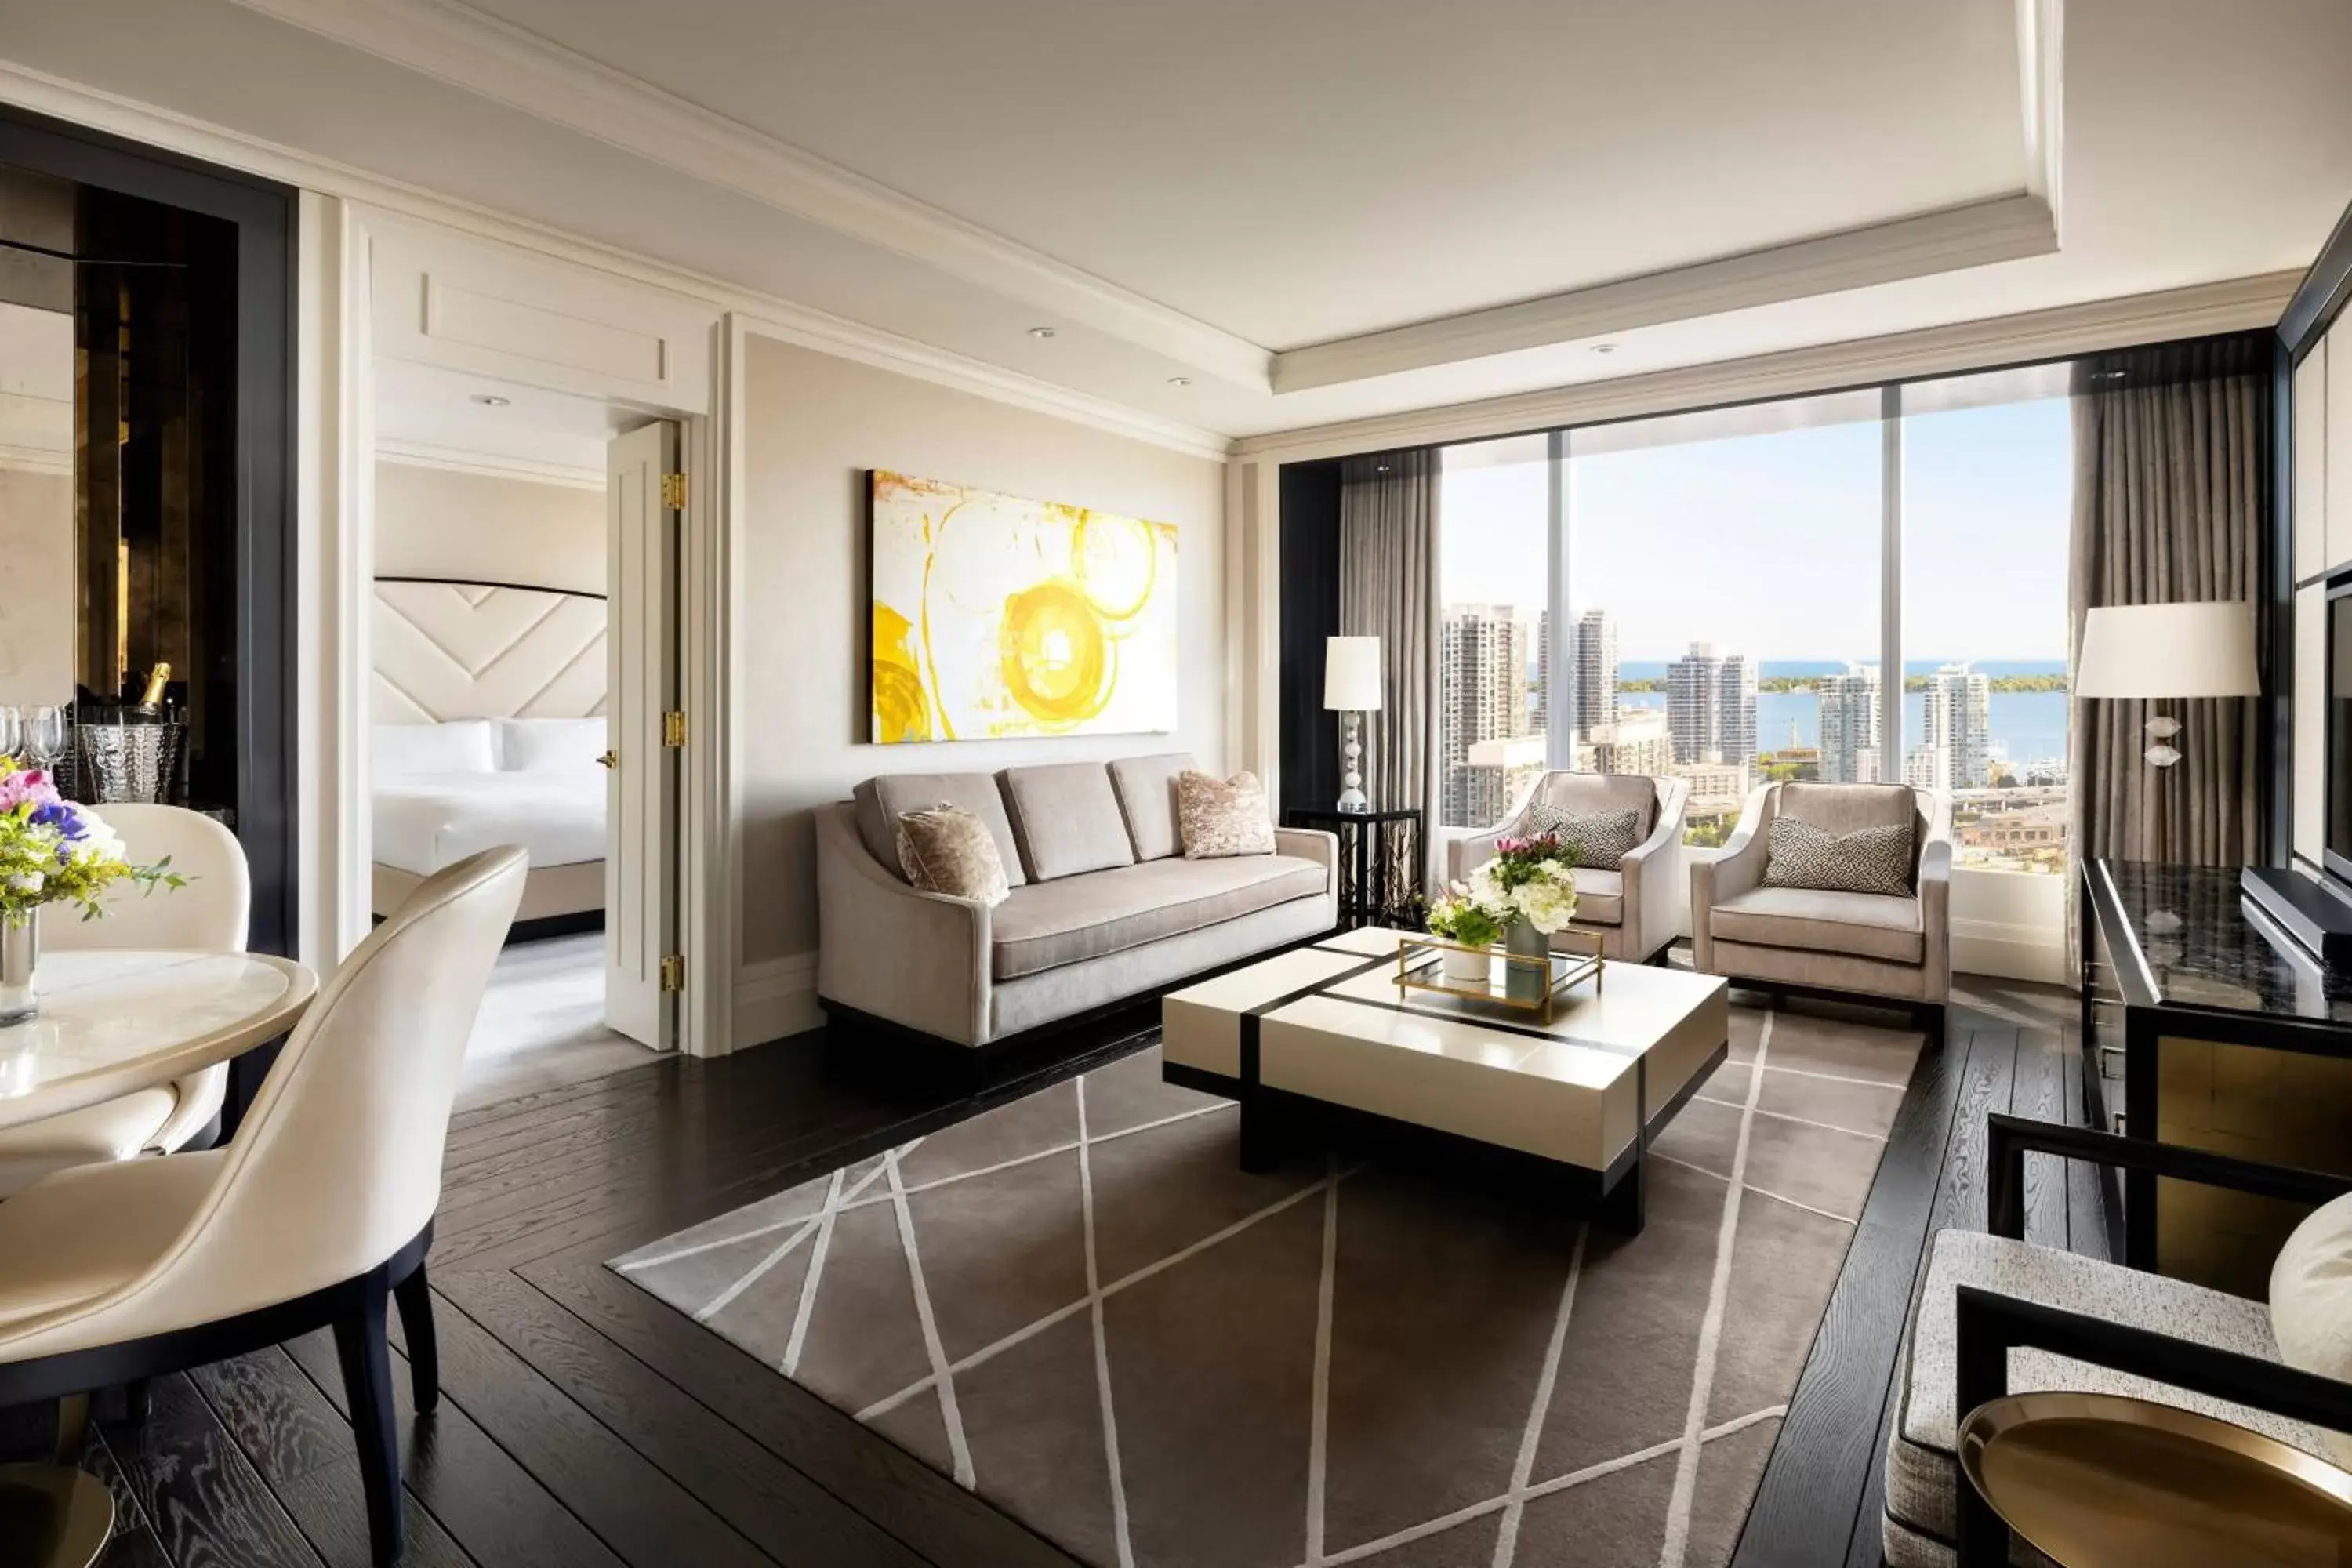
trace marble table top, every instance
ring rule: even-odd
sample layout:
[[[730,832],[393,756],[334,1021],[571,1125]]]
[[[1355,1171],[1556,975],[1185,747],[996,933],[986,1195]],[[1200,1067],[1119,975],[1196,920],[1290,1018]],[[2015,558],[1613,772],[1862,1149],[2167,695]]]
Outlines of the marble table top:
[[[318,991],[316,976],[302,964],[275,956],[192,952],[53,951],[42,955],[37,975],[41,1011],[35,1018],[0,1029],[0,1130],[84,1108],[223,1062],[291,1028]]]

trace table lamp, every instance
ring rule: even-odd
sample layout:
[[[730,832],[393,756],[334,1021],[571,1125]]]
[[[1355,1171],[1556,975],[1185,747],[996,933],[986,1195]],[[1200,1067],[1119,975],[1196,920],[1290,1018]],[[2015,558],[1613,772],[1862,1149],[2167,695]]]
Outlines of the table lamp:
[[[2089,609],[2073,681],[2073,694],[2079,698],[2141,700],[2231,698],[2259,696],[2254,608],[2249,602],[2171,603]],[[2168,769],[2182,754],[2169,742],[2181,728],[2179,719],[2158,712],[2145,726],[2150,743],[2143,754],[2151,766]]]
[[[1383,689],[1380,637],[1365,636],[1334,636],[1327,638],[1324,708],[1344,714],[1344,760],[1343,790],[1337,804],[1340,811],[1362,812],[1370,807],[1361,787],[1360,761],[1363,750],[1359,731],[1360,714],[1383,708]]]

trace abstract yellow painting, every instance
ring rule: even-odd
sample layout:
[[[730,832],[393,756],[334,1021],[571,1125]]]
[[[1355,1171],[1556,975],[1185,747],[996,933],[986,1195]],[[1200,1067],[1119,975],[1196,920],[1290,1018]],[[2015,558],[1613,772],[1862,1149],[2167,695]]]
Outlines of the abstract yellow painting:
[[[877,469],[869,473],[871,567],[871,738],[878,743],[1173,731],[1178,716],[1177,528],[1077,506],[1039,501]]]

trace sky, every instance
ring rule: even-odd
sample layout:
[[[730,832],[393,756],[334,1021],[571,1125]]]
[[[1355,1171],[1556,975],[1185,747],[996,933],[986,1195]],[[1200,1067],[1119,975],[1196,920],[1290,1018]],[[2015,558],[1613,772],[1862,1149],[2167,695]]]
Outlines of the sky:
[[[1869,658],[1879,655],[1880,427],[1862,422],[1576,457],[1570,461],[1570,613],[1599,605],[1614,615],[1623,660],[1668,659],[1701,637],[1759,659]],[[1904,432],[1905,659],[2062,659],[2064,656],[2072,472],[2070,408],[2063,396],[1907,416]],[[1449,469],[1443,481],[1442,598],[1447,603],[1501,603],[1541,609],[1546,556],[1543,463]]]

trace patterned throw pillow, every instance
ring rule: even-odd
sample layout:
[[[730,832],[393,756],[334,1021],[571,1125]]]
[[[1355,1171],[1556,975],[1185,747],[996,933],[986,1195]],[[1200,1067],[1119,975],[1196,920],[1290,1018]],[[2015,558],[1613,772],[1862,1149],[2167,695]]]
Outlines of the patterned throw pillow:
[[[992,908],[1010,896],[1007,878],[995,841],[988,827],[968,810],[944,803],[935,807],[904,813],[895,820],[895,839],[898,855],[909,882],[919,889],[982,901]]]
[[[1838,837],[1812,824],[1779,816],[1769,824],[1765,886],[1908,897],[1913,893],[1911,879],[1914,825],[1907,822],[1864,828]]]
[[[1538,801],[1530,805],[1521,830],[1528,835],[1554,834],[1571,848],[1577,868],[1619,870],[1623,857],[1641,843],[1639,810],[1631,809],[1579,816]]]
[[[1180,828],[1183,857],[1188,859],[1274,854],[1276,847],[1270,810],[1262,786],[1252,773],[1242,772],[1226,780],[1188,770],[1176,777]]]

